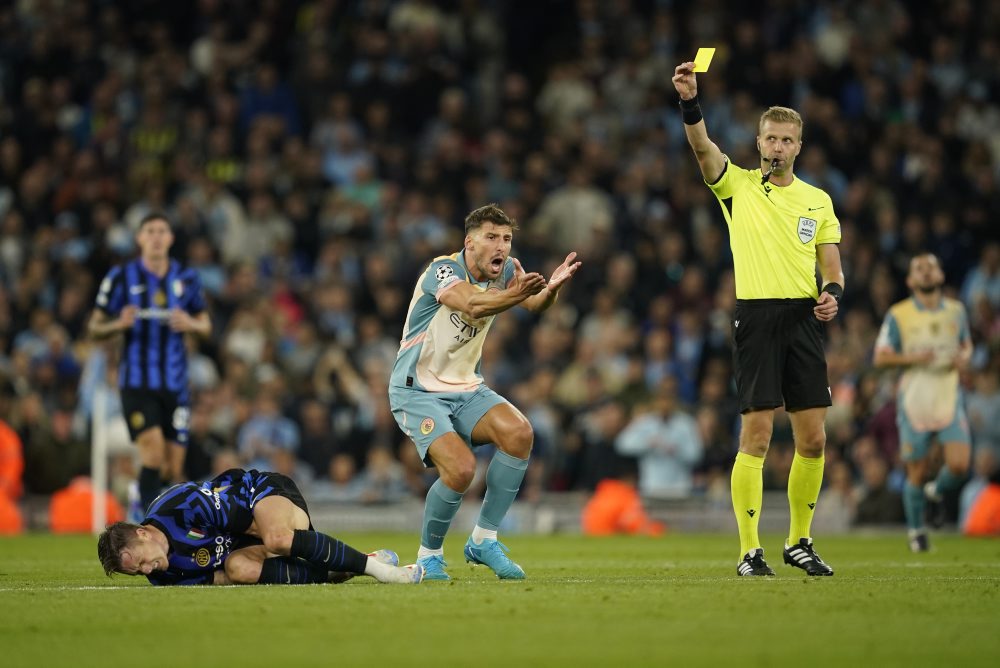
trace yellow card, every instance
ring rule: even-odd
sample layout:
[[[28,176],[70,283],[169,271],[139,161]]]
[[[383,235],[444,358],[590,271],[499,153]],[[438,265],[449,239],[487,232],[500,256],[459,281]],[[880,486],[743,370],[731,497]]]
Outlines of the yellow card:
[[[699,48],[696,56],[694,60],[695,66],[693,70],[695,72],[707,72],[715,53],[716,49],[714,48]]]

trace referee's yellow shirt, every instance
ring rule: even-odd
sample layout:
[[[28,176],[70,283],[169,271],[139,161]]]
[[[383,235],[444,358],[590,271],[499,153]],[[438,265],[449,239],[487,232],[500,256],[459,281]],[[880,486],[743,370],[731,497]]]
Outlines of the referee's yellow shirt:
[[[817,298],[816,263],[816,245],[840,243],[841,238],[840,224],[834,212],[831,198],[823,190],[795,178],[789,186],[783,187],[761,183],[761,169],[747,170],[731,164],[726,156],[726,165],[720,178],[709,186],[719,201],[729,228],[730,241],[734,262],[736,298],[744,299]]]

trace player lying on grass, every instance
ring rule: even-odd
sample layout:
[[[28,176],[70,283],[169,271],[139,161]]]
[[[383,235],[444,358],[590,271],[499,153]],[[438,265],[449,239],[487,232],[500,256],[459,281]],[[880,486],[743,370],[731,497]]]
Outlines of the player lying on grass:
[[[232,469],[205,483],[182,483],[169,488],[154,501],[140,525],[118,522],[108,527],[98,538],[98,555],[106,574],[145,575],[153,585],[233,584],[305,584],[343,581],[354,575],[369,575],[384,583],[418,584],[424,578],[421,565],[399,567],[396,555],[387,549],[366,555],[330,536],[313,530],[305,501],[294,482],[282,474],[252,470]]]

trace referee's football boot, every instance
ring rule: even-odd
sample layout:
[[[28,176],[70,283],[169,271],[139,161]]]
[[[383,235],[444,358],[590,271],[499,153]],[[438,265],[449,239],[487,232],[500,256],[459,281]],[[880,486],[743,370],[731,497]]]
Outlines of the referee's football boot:
[[[470,536],[464,548],[464,555],[467,562],[485,565],[492,569],[499,579],[513,579],[520,580],[526,577],[522,568],[507,556],[507,548],[497,540],[485,539],[477,545]]]
[[[398,556],[394,551],[386,549],[382,549],[367,554],[368,557],[387,565],[398,566],[399,561]],[[355,577],[355,573],[336,571],[331,571],[330,574],[329,582],[336,584],[345,582]]]
[[[805,570],[809,576],[831,576],[835,573],[832,568],[823,561],[813,548],[812,540],[808,538],[801,538],[797,544],[790,546],[785,546],[783,554],[784,562],[789,565]]]
[[[768,565],[764,559],[763,548],[758,548],[745,554],[743,558],[737,565],[737,574],[740,576],[774,576],[775,572]]]
[[[447,563],[441,555],[432,555],[420,558],[415,562],[424,567],[424,581],[448,581],[451,579],[449,575],[445,570]]]

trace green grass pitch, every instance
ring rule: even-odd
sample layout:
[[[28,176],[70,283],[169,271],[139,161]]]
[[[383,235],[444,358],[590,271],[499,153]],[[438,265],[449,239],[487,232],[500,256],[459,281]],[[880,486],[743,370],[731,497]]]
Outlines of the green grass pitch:
[[[821,537],[816,546],[837,572],[833,578],[812,578],[781,563],[781,536],[767,536],[764,546],[777,578],[743,579],[735,577],[737,542],[733,535],[670,535],[661,539],[508,536],[513,557],[527,569],[528,581],[499,583],[485,567],[470,567],[460,558],[463,539],[456,534],[445,546],[453,582],[405,586],[380,585],[365,577],[340,586],[188,588],[152,588],[141,578],[103,577],[93,537],[32,536],[0,539],[0,665],[7,667],[94,666],[290,666],[508,666],[851,666],[994,666],[1000,653],[1000,541],[969,540],[949,535],[934,536],[934,552],[912,556],[902,534]],[[341,536],[360,548],[389,547],[412,561],[417,535],[365,534]]]

